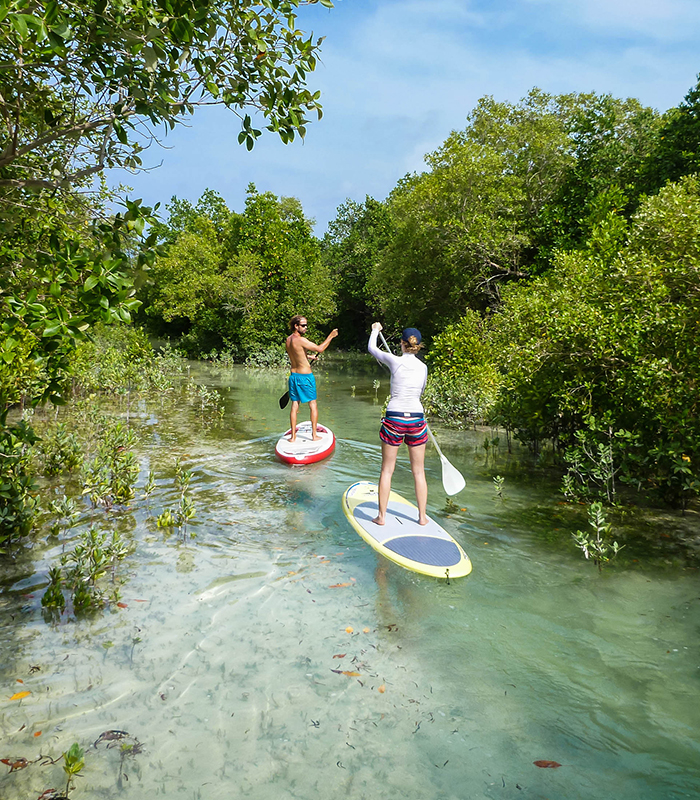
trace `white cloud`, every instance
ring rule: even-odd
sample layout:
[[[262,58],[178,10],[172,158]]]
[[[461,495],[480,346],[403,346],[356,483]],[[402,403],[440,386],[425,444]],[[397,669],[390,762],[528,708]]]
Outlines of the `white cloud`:
[[[556,17],[563,17],[577,24],[607,36],[629,36],[642,34],[653,40],[666,41],[682,41],[697,40],[697,28],[700,23],[700,4],[695,0],[524,0],[527,5],[548,6],[550,13]]]

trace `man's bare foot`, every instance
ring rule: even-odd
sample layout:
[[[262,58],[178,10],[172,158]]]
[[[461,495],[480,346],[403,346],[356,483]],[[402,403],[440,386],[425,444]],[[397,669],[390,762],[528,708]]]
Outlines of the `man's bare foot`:
[[[291,442],[289,443],[294,443],[296,440],[296,436],[292,436],[289,441]]]
[[[420,526],[424,526],[428,524],[429,520],[426,516],[422,521],[420,517],[419,516],[418,523]]]
[[[384,518],[381,518],[378,516],[372,520],[375,524],[382,526],[386,523],[385,522]]]

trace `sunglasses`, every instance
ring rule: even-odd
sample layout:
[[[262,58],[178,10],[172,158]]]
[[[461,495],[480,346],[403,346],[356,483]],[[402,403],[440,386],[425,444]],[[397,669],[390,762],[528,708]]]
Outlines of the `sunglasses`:
[[[298,327],[306,328],[308,327],[308,323],[304,323],[306,324],[298,324]]]

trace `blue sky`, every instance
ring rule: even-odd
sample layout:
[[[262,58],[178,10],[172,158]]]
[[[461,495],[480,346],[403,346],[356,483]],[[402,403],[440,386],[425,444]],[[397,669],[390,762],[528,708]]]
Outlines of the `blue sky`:
[[[316,220],[316,232],[320,237],[346,197],[361,202],[367,195],[383,200],[403,174],[423,169],[423,156],[438,147],[451,131],[465,127],[467,115],[481,96],[491,95],[500,101],[517,102],[534,86],[553,94],[575,91],[609,93],[619,97],[635,97],[661,111],[678,104],[696,82],[700,67],[700,0],[338,0],[334,10],[311,6],[300,10],[300,27],[326,37],[317,71],[309,76],[309,87],[322,90],[323,119],[310,125],[305,139],[285,146],[271,133],[264,134],[251,153],[237,144],[239,119],[224,109],[199,109],[187,127],[181,126],[164,139],[165,149],[145,152],[145,165],[163,164],[143,175],[112,174],[148,204],[166,203],[173,195],[195,201],[207,187],[219,192],[232,210],[243,210],[246,186],[253,181],[259,190],[299,198],[307,216]]]

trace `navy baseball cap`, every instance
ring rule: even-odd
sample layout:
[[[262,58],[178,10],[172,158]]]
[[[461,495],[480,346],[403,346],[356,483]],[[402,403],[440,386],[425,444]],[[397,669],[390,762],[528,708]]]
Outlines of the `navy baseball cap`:
[[[419,330],[415,328],[410,327],[406,328],[402,331],[402,340],[408,343],[410,342],[410,337],[415,337],[417,344],[421,343],[422,339],[421,334]]]

